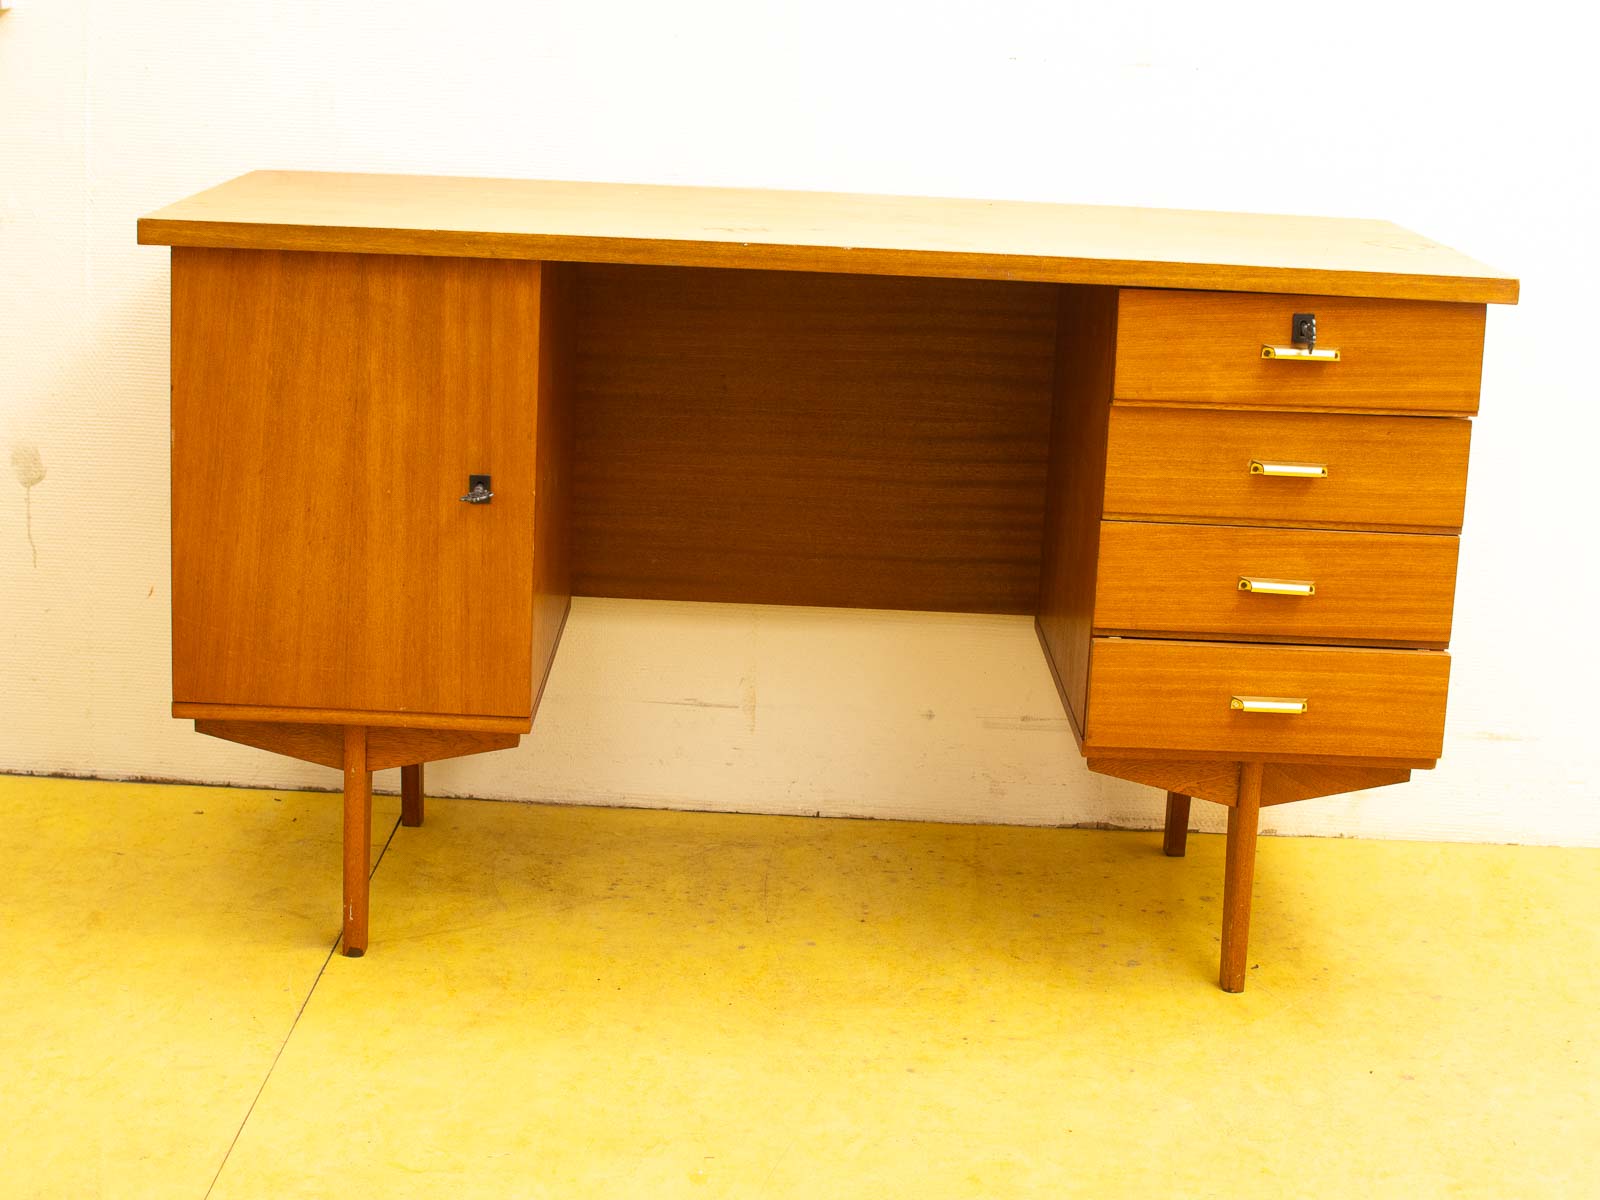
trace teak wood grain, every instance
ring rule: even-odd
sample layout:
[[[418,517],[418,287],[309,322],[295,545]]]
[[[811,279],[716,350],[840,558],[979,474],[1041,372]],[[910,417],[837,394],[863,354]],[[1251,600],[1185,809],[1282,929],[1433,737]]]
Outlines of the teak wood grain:
[[[1115,405],[1110,415],[1104,507],[1107,517],[1428,532],[1457,532],[1462,525],[1471,421],[1457,418],[1393,417],[1283,412],[1224,411]],[[1297,479],[1250,474],[1251,459],[1324,464],[1327,478]]]
[[[541,264],[538,326],[527,333],[536,346],[538,377],[534,427],[534,510],[532,555],[532,650],[533,708],[537,709],[568,614],[572,592],[572,537],[574,408],[573,349],[573,269],[568,264]]]
[[[366,769],[373,771],[516,747],[520,734],[473,731],[368,727],[366,735]],[[342,767],[345,751],[344,731],[348,726],[328,724],[304,724],[218,720],[196,720],[196,732],[334,768]]]
[[[363,255],[179,249],[173,254],[173,563],[174,697],[177,702],[519,717],[531,714],[535,443],[541,270],[537,263]],[[461,504],[469,473],[491,474],[496,498],[488,505]]]
[[[368,945],[371,854],[371,830],[372,788],[371,769],[367,757],[366,730],[358,725],[344,728],[344,778],[342,843],[343,911],[342,952],[347,957],[362,957]]]
[[[1109,416],[1116,320],[1116,293],[1110,288],[1062,288],[1058,312],[1059,326],[1041,574],[1035,621],[1040,641],[1076,732],[1081,736],[1085,724],[1097,553],[1105,467],[1106,423]]]
[[[1230,760],[1206,760],[1196,761],[1130,758],[1089,758],[1087,764],[1092,772],[1139,783],[1167,791],[1226,805],[1234,804],[1237,793],[1238,762]]]
[[[1225,856],[1223,909],[1219,982],[1224,992],[1237,993],[1243,989],[1248,963],[1248,944],[1263,777],[1263,764],[1247,762],[1240,765],[1237,801],[1228,812]]]
[[[1358,755],[1397,760],[1436,760],[1441,750],[1450,659],[1444,652],[1195,642],[1108,638],[1095,640],[1090,675],[1085,753],[1089,757],[1137,756],[1140,748],[1159,747],[1168,752],[1205,751],[1201,756],[1235,754],[1245,757],[1322,756],[1334,759]],[[1306,699],[1308,711],[1297,715],[1246,713],[1229,708],[1234,695]]]
[[[323,725],[257,721],[203,720],[193,723],[198,733],[333,768],[342,769],[345,755],[344,725]]]
[[[1477,412],[1486,310],[1483,305],[1321,296],[1125,289],[1120,294],[1115,392],[1117,400],[1460,414]],[[1319,347],[1340,349],[1338,362],[1301,362],[1261,357],[1263,344],[1289,345],[1293,314],[1315,312]]]
[[[1192,797],[1181,792],[1167,791],[1163,844],[1164,853],[1170,857],[1181,857],[1185,856]]]
[[[517,747],[521,735],[475,731],[460,731],[373,727],[368,729],[368,769],[376,771],[399,766],[406,766]]]
[[[1261,804],[1265,806],[1398,784],[1410,779],[1411,769],[1354,765],[1344,762],[1300,762],[1264,761]],[[1229,806],[1238,802],[1238,763],[1230,760],[1191,761],[1116,757],[1089,759],[1088,766],[1091,771]]]
[[[1459,538],[1453,536],[1304,530],[1113,521],[1103,523],[1100,535],[1094,622],[1096,633],[1130,633],[1397,644],[1441,648],[1449,643]],[[1240,576],[1313,583],[1314,595],[1289,596],[1239,590]]]
[[[402,786],[401,791],[401,825],[408,827],[421,827],[424,821],[425,809],[424,784],[424,763],[418,763],[402,766],[401,771]]]
[[[1178,288],[1410,297],[1476,302],[1516,302],[1518,281],[1437,243],[1384,221],[975,200],[550,181],[263,171],[245,175],[150,214],[139,221],[139,241],[156,244],[795,270]]]
[[[1299,800],[1395,785],[1409,780],[1411,772],[1405,769],[1367,767],[1338,763],[1268,763],[1264,772],[1261,804],[1265,806],[1294,802]]]
[[[1027,613],[1036,605],[1055,333],[1055,289],[1040,285],[685,269],[585,266],[576,272],[573,590],[578,594],[634,598]]]
[[[398,712],[193,703],[176,702],[170,707],[174,718],[235,723],[252,722],[342,726],[353,723],[375,728],[398,728],[497,733],[527,733],[531,727],[531,717],[504,717],[408,712]]]

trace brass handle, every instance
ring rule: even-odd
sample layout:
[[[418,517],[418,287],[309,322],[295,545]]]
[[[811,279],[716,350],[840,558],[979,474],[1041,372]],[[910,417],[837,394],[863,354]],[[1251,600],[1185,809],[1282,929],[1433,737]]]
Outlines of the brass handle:
[[[1275,595],[1308,597],[1315,594],[1315,581],[1303,581],[1240,576],[1238,580],[1238,591]]]
[[[1329,474],[1326,464],[1273,461],[1252,459],[1249,464],[1249,473],[1253,475],[1290,478],[1327,478]]]
[[[1309,707],[1306,698],[1282,698],[1234,695],[1230,700],[1230,709],[1246,713],[1253,713],[1287,715],[1296,715],[1305,713]]]
[[[1337,362],[1341,360],[1340,350],[1336,348],[1293,346],[1263,344],[1261,350],[1261,358],[1306,362]]]

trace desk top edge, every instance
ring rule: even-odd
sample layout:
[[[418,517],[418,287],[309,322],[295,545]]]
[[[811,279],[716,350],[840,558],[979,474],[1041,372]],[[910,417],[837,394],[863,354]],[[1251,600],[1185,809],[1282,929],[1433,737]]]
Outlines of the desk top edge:
[[[1369,220],[997,201],[656,185],[257,170],[141,217],[137,236],[141,244],[749,268],[1438,300],[1477,303],[1517,303],[1518,280],[1391,223]]]

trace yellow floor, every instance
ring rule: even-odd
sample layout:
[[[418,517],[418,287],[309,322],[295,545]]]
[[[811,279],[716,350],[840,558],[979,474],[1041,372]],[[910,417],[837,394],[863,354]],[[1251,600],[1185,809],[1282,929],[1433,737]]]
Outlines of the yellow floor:
[[[1600,1196],[1599,851],[1282,838],[1262,843],[1249,989],[1232,997],[1215,988],[1222,840],[1192,835],[1188,860],[1164,859],[1153,834],[752,817],[431,801],[424,828],[395,830],[396,802],[379,799],[371,949],[364,959],[330,957],[339,908],[336,796],[0,777],[0,1197],[633,1197]]]

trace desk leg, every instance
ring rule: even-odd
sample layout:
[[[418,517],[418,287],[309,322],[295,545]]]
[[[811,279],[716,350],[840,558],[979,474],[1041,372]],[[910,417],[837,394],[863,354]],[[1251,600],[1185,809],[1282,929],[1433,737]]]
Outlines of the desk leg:
[[[1182,793],[1167,791],[1163,848],[1165,855],[1173,857],[1183,857],[1186,852],[1186,843],[1190,813],[1190,797]]]
[[[346,726],[344,738],[343,903],[343,953],[350,957],[362,957],[368,944],[368,916],[371,839],[371,774],[368,768],[367,729],[359,726]]]
[[[1258,762],[1241,763],[1237,801],[1228,814],[1221,944],[1220,984],[1224,991],[1236,993],[1243,990],[1247,968],[1249,928],[1263,773],[1263,765]]]
[[[420,827],[424,819],[423,775],[424,763],[401,767],[402,794],[401,825],[408,827]]]

